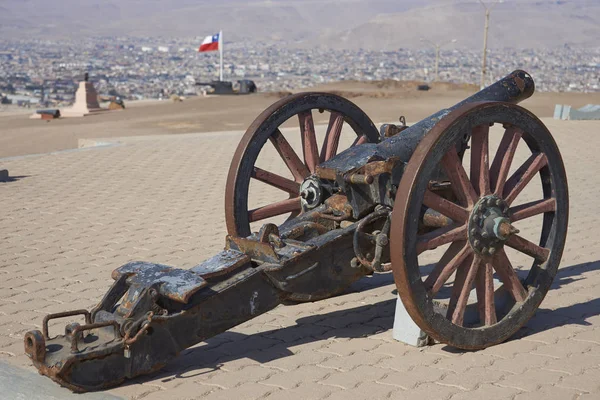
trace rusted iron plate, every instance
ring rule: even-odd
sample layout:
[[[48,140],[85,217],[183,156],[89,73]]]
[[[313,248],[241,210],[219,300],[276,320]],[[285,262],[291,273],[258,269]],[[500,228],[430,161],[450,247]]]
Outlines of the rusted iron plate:
[[[160,294],[172,300],[183,303],[187,303],[190,297],[199,290],[207,285],[207,282],[200,276],[192,271],[173,268],[165,265],[142,262],[131,262],[113,271],[112,275],[113,279],[117,280],[123,275],[128,275],[127,281],[130,286],[149,287],[157,284]]]
[[[205,279],[208,279],[228,274],[242,267],[250,262],[250,257],[247,255],[241,252],[233,250],[225,250],[196,266],[191,268],[190,271],[195,272]]]

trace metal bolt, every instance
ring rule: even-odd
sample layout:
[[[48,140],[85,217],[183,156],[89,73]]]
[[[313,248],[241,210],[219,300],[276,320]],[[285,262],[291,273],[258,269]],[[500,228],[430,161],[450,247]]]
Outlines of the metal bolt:
[[[125,358],[129,358],[131,357],[131,353],[130,349],[128,345],[126,345],[124,349],[124,356]]]
[[[474,240],[473,243],[473,244],[477,249],[480,245],[482,243],[478,240]]]
[[[474,214],[472,218],[475,223],[479,222],[480,216],[479,214]]]
[[[474,228],[472,228],[470,232],[472,234],[470,235],[475,235],[477,232],[478,231]]]
[[[498,206],[501,206],[502,204],[502,200],[500,199],[496,199],[495,203],[497,207]]]
[[[484,239],[488,237],[489,236],[487,232],[485,231],[484,230],[481,234],[482,238],[484,238]]]
[[[491,247],[489,250],[490,255],[494,255],[496,251],[496,248],[495,247]]]
[[[483,253],[484,255],[488,253],[488,249],[489,248],[485,247],[481,250],[482,255]]]

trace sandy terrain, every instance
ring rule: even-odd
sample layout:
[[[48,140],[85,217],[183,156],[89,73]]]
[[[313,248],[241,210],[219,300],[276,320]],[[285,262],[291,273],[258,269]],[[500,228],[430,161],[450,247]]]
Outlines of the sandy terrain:
[[[279,98],[281,94],[265,93],[251,96],[226,96],[189,99],[181,103],[163,102],[144,102],[127,104],[127,109],[84,118],[62,119],[49,122],[28,119],[28,114],[9,112],[4,115],[0,112],[0,157],[7,157],[77,148],[78,139],[167,134],[191,133],[245,129],[259,113]],[[349,98],[365,110],[375,123],[398,121],[399,115],[405,115],[408,121],[417,121],[443,108],[451,106],[478,90],[472,86],[442,84],[436,85],[428,92],[416,91],[416,83],[387,81],[370,83],[352,82],[341,82],[310,89],[333,92]],[[600,104],[600,94],[560,93],[537,93],[522,104],[540,117],[549,117],[553,115],[554,105],[558,103],[579,107],[589,103]]]

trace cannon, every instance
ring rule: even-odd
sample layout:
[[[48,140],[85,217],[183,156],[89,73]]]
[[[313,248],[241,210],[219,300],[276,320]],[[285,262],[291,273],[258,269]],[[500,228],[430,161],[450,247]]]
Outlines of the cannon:
[[[340,293],[363,276],[392,270],[400,299],[416,324],[434,339],[460,349],[481,349],[505,341],[530,319],[549,290],[559,266],[567,232],[568,210],[567,178],[559,150],[549,131],[536,116],[516,104],[534,94],[534,80],[525,71],[516,71],[452,107],[440,111],[411,126],[388,126],[380,133],[368,116],[350,100],[328,93],[299,93],[280,100],[260,114],[247,130],[235,152],[227,178],[225,200],[227,234],[224,251],[188,270],[147,262],[131,262],[112,271],[113,284],[94,308],[47,315],[40,330],[27,331],[24,340],[25,351],[41,373],[76,392],[104,389],[134,377],[157,371],[184,349],[281,305],[320,300]],[[255,207],[250,190],[265,190],[260,185],[276,190],[283,197]],[[49,334],[49,320],[79,316],[85,323],[70,322],[62,335]],[[276,169],[257,163],[261,152],[271,150],[280,156],[282,168]],[[531,241],[519,232],[520,220],[536,221],[536,238]],[[314,117],[323,114],[328,122],[321,147],[318,143]],[[291,121],[301,126],[292,130],[292,135],[300,136],[302,152],[295,152],[289,136]],[[529,270],[515,268],[511,259],[516,255],[532,262]],[[516,201],[526,191],[528,201]]]
[[[223,95],[230,95],[249,94],[257,92],[257,88],[255,83],[251,80],[243,79],[245,80],[238,80],[235,85],[229,81],[196,82],[196,86],[210,86],[211,88],[208,94]]]

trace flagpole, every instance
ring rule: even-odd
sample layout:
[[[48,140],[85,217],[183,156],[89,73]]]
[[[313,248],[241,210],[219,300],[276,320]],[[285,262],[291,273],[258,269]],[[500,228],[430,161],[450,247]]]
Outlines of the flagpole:
[[[219,43],[220,63],[220,81],[223,81],[223,34],[222,29],[219,33]]]

